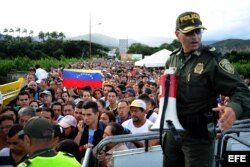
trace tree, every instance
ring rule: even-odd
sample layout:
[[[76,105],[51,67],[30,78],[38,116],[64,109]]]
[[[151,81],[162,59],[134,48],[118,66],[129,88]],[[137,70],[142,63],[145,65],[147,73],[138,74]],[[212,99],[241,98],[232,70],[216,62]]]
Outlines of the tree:
[[[27,35],[27,29],[25,27],[22,31],[23,34],[24,32],[26,37]]]
[[[46,32],[45,35],[45,36],[47,40],[50,39],[51,35],[50,36],[50,32]]]
[[[181,47],[181,43],[176,39],[174,39],[170,45],[174,48],[174,50]]]
[[[129,47],[128,52],[128,53],[137,54],[150,55],[154,53],[156,51],[158,51],[156,49],[140,43],[134,43]]]
[[[15,29],[11,28],[10,27],[9,31],[11,34],[12,32],[14,37],[14,30]]]
[[[248,53],[242,52],[232,51],[231,53],[227,53],[224,55],[226,59],[227,58],[230,62],[235,63],[241,62],[245,62],[249,63],[250,61],[250,54]]]
[[[16,33],[17,31],[19,33],[19,37],[20,37],[20,27],[17,27],[16,29]]]
[[[29,36],[31,36],[35,33],[33,32],[35,31],[31,30],[30,29]]]
[[[62,41],[65,37],[65,36],[63,32],[61,32],[58,34],[58,39],[59,37]]]
[[[140,43],[134,43],[132,44],[131,45],[128,50],[128,53],[142,54],[143,50],[143,49],[147,46]]]
[[[7,28],[4,28],[3,33],[9,34],[7,33],[9,32]]]
[[[57,39],[58,37],[58,33],[55,31],[54,30],[51,34],[51,38],[53,39]]]
[[[45,39],[45,33],[41,31],[40,31],[38,35],[38,38],[42,40],[43,42]]]

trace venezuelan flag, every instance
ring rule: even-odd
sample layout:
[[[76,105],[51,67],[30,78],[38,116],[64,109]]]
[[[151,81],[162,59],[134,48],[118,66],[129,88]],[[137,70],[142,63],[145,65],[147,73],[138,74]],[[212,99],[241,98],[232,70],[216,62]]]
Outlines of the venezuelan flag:
[[[100,70],[87,70],[69,69],[64,69],[63,72],[63,86],[68,87],[73,87],[82,88],[85,86],[90,86],[93,88],[101,88],[102,86],[102,75]]]

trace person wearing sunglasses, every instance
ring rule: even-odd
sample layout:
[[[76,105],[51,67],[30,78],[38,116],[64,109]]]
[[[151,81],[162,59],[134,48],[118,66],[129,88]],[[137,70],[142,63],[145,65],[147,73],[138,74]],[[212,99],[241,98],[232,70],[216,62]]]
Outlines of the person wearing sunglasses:
[[[216,51],[216,49],[208,46],[203,46],[201,41],[203,31],[207,29],[203,25],[199,14],[195,12],[184,12],[177,17],[175,34],[181,45],[181,47],[172,53],[166,63],[166,69],[173,69],[177,79],[177,90],[176,103],[178,119],[185,131],[179,132],[182,142],[177,142],[169,131],[164,135],[164,147],[163,151],[165,155],[163,159],[164,166],[172,167],[185,166],[192,167],[196,166],[203,167],[208,167],[212,166],[214,156],[215,136],[215,127],[218,121],[219,128],[223,131],[231,128],[235,120],[240,118],[245,115],[249,115],[250,93],[246,86],[241,80],[239,75],[227,59],[223,59]],[[220,93],[231,98],[226,106],[217,107],[216,99]]]

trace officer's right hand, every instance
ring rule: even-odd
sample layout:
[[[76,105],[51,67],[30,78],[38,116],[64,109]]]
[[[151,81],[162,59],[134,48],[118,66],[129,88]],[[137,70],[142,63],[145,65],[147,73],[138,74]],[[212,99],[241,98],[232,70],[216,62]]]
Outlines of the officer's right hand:
[[[222,131],[226,130],[232,127],[233,124],[236,119],[236,115],[234,111],[231,107],[223,106],[218,106],[220,107],[213,108],[213,111],[219,112],[219,117],[220,117],[218,121],[219,125],[219,127],[221,130]]]

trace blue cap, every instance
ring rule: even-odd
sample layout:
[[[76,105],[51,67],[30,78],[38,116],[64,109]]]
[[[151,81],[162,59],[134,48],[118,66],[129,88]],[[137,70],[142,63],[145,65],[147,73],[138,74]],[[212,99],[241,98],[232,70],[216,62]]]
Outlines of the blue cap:
[[[127,88],[125,92],[126,93],[130,93],[134,95],[132,96],[135,96],[135,92],[133,88]]]

